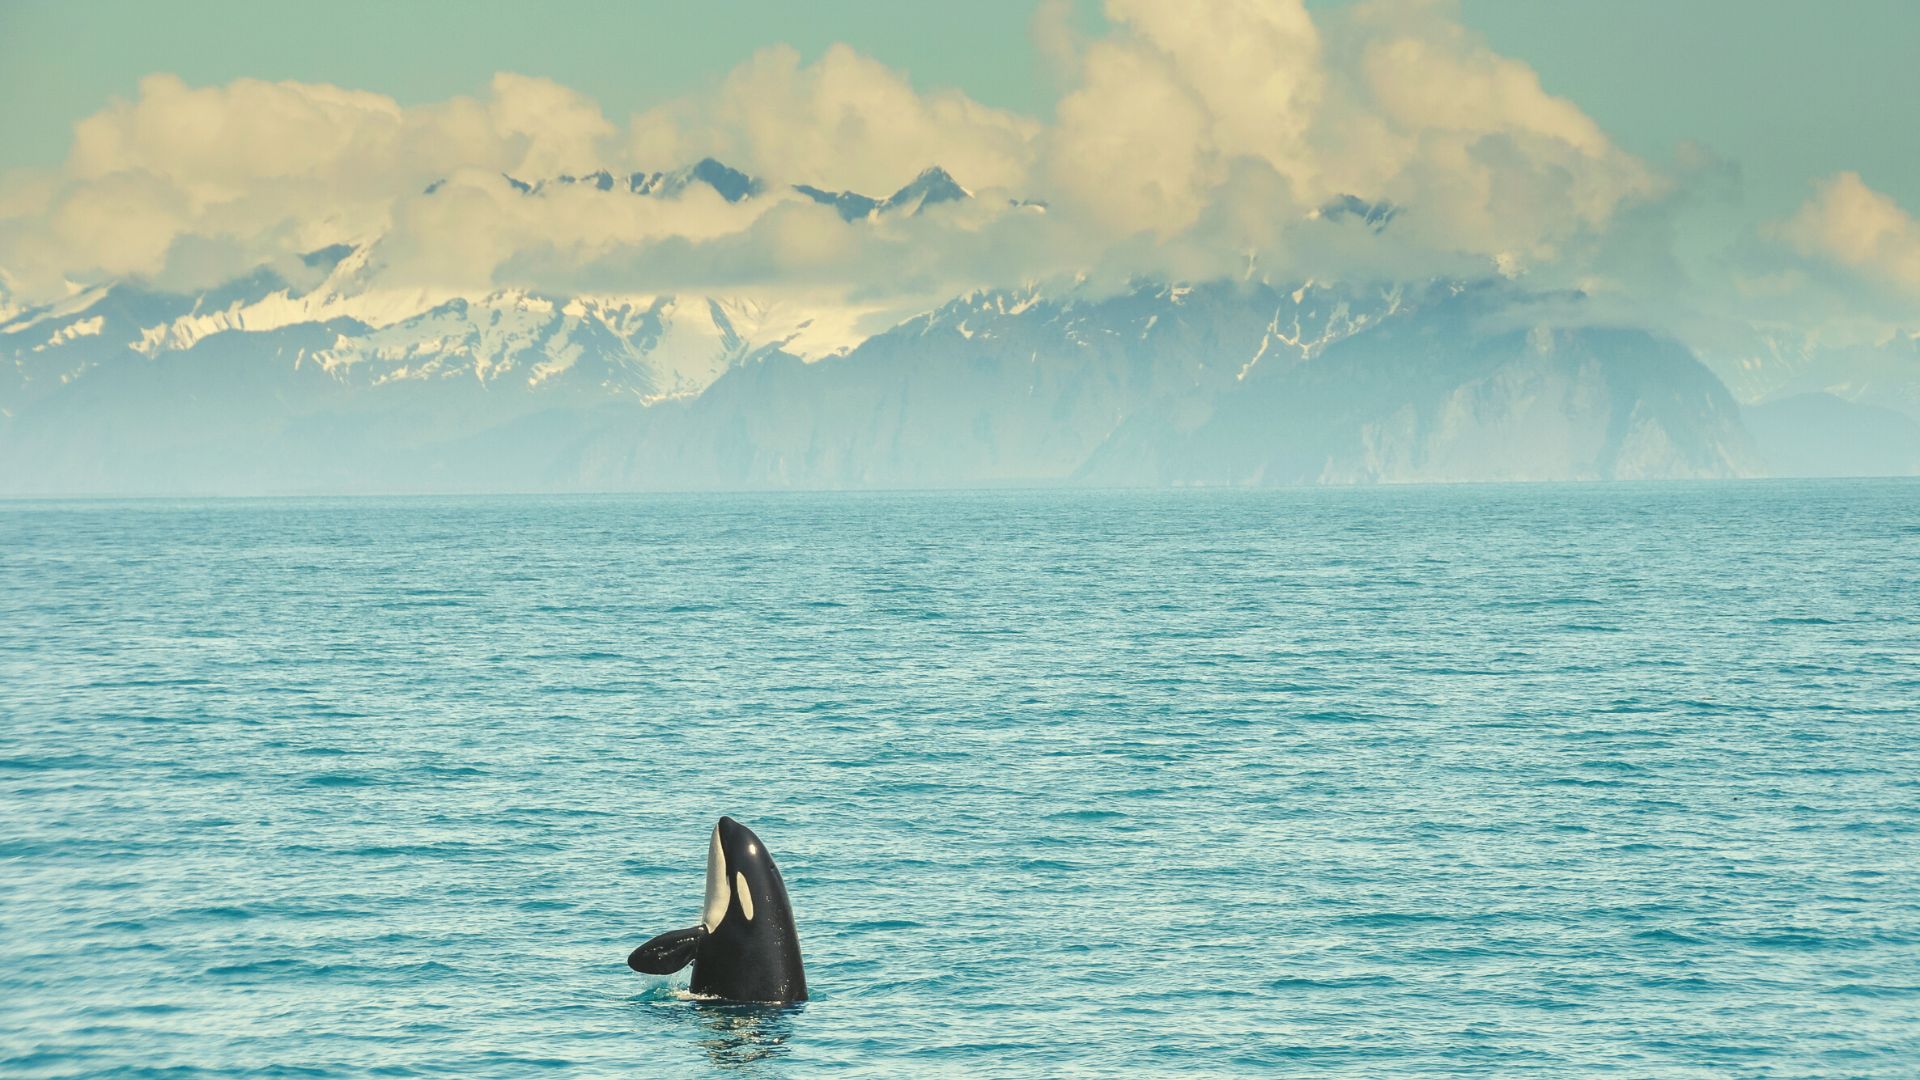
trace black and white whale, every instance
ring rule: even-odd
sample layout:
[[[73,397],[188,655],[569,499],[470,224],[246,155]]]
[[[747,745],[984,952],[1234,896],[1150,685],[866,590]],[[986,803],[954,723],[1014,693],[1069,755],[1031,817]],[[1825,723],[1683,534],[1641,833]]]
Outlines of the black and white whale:
[[[722,817],[713,831],[709,848],[705,904],[700,925],[656,936],[630,953],[627,964],[637,972],[667,976],[692,962],[691,992],[741,1002],[794,1003],[807,1000],[806,982],[789,898],[781,875],[767,849],[752,831],[729,817]]]

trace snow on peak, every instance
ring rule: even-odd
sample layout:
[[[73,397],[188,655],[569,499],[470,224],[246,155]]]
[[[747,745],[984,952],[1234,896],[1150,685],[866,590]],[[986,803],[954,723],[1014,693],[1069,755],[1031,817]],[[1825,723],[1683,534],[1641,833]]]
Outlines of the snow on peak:
[[[763,186],[760,180],[707,156],[691,166],[670,172],[632,173],[625,181],[626,189],[632,193],[667,198],[677,197],[694,184],[703,184],[732,204],[761,194]]]
[[[916,178],[891,196],[883,206],[887,210],[912,208],[910,212],[917,213],[928,205],[971,198],[972,193],[960,185],[942,168],[936,165],[923,170]]]
[[[852,191],[830,191],[806,184],[795,184],[793,189],[817,203],[834,207],[843,221],[852,222],[868,219],[873,216],[880,204],[879,200]]]
[[[942,168],[936,165],[928,167],[912,180],[885,199],[877,199],[854,191],[832,191],[805,184],[794,185],[794,190],[818,203],[834,207],[844,221],[853,222],[896,212],[917,215],[928,206],[972,198],[973,193],[959,184]]]
[[[564,187],[584,187],[603,192],[620,192],[667,199],[677,198],[693,185],[704,185],[732,204],[761,194],[765,187],[760,180],[709,157],[686,167],[671,171],[638,171],[619,176],[605,168],[582,175],[563,174],[547,179],[528,181],[506,174],[501,175],[515,191],[523,195],[536,196]],[[445,180],[436,180],[425,189],[425,194],[433,195],[444,186]]]
[[[539,196],[564,187],[674,199],[696,184],[710,189],[732,204],[763,195],[768,188],[762,180],[709,157],[674,171],[635,172],[622,176],[604,168],[582,175],[563,174],[547,179],[528,181],[502,173],[504,180],[521,195]],[[790,189],[815,202],[832,207],[845,222],[853,223],[892,213],[916,215],[931,205],[972,199],[975,193],[958,183],[943,167],[932,165],[887,197],[880,198],[849,190],[832,190],[805,183],[792,184]],[[1045,213],[1045,203],[1030,200],[1008,199],[1010,208]],[[445,187],[445,179],[429,184],[423,192],[430,197]]]
[[[1346,219],[1355,220],[1377,234],[1381,232],[1399,212],[1400,208],[1396,205],[1384,200],[1370,202],[1352,194],[1343,194],[1329,201],[1310,214],[1310,218],[1337,222]]]

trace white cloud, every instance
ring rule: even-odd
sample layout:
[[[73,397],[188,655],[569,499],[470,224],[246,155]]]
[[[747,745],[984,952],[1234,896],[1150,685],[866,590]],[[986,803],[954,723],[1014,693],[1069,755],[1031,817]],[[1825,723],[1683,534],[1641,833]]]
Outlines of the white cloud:
[[[734,70],[713,93],[672,103],[633,118],[632,146],[634,158],[666,169],[708,156],[780,181],[887,195],[930,165],[940,164],[974,187],[1017,187],[1025,182],[1038,123],[1013,113],[984,106],[955,91],[917,92],[902,74],[843,45],[835,45],[813,64],[804,64],[793,48],[777,46],[762,50]]]
[[[1230,254],[1251,246],[1280,261],[1299,240],[1285,236],[1304,214],[1340,195],[1391,200],[1405,210],[1384,250],[1470,255],[1520,264],[1554,259],[1572,236],[1605,228],[1620,206],[1658,193],[1661,183],[1644,163],[1617,148],[1573,103],[1546,93],[1530,67],[1494,53],[1432,3],[1372,3],[1324,15],[1317,24],[1298,0],[1220,0],[1202,17],[1189,5],[1150,0],[1108,0],[1117,32],[1086,50],[1083,85],[1064,99],[1048,144],[1052,176],[1066,199],[1113,229],[1144,229],[1172,239],[1212,215],[1244,231],[1204,238]],[[1246,184],[1248,165],[1273,173],[1279,185]],[[1262,200],[1256,207],[1222,206],[1248,194]]]
[[[1575,233],[1604,229],[1621,207],[1657,195],[1665,186],[1646,164],[1620,149],[1573,103],[1547,93],[1529,66],[1497,54],[1431,4],[1366,4],[1333,23],[1353,61],[1338,69],[1338,100],[1328,111],[1321,134],[1327,149],[1327,185],[1400,202],[1415,210],[1411,223],[1437,245],[1533,260],[1552,259]]]
[[[1083,62],[1083,84],[1062,101],[1050,148],[1051,172],[1065,199],[1114,229],[1172,234],[1194,223],[1238,156],[1260,160],[1297,184],[1313,168],[1305,141],[1320,92],[1319,38],[1312,21],[1295,1],[1223,0],[1202,16],[1190,6],[1145,0],[1110,0],[1106,10],[1117,25],[1115,35],[1090,45]]]
[[[545,79],[501,72],[493,77],[487,112],[496,138],[525,149],[510,171],[522,176],[542,176],[590,171],[608,162],[605,142],[615,134],[615,127],[606,120],[597,104],[574,90]]]
[[[1802,254],[1833,262],[1879,285],[1892,287],[1911,296],[1920,297],[1920,222],[1890,197],[1869,187],[1856,172],[1841,172],[1819,182],[1816,192],[1783,227],[1784,237]]]
[[[692,185],[674,199],[640,198],[620,191],[603,192],[590,185],[552,185],[535,198],[521,193],[500,173],[469,169],[456,173],[431,194],[418,193],[395,201],[392,224],[378,247],[379,261],[387,274],[403,285],[481,289],[501,283],[501,267],[534,254],[542,265],[587,264],[623,250],[644,248],[671,237],[699,244],[742,233],[780,203],[776,198],[730,203],[705,185]],[[537,279],[513,283],[539,287],[545,283]]]
[[[139,274],[173,287],[195,284],[336,241],[384,236],[375,266],[410,287],[465,288],[502,284],[607,289],[715,281],[912,294],[1068,273],[1204,276],[1243,270],[1250,256],[1273,273],[1539,265],[1553,260],[1661,186],[1650,168],[1617,148],[1575,105],[1546,93],[1526,65],[1494,53],[1432,3],[1378,2],[1313,18],[1297,0],[1213,0],[1204,6],[1160,0],[1108,0],[1111,33],[1082,42],[1057,4],[1034,22],[1067,89],[1049,122],[982,105],[955,91],[917,91],[904,74],[840,45],[810,64],[786,46],[757,52],[711,90],[612,124],[592,101],[550,80],[501,73],[483,95],[407,107],[383,95],[312,84],[247,80],[201,89],[164,74],[79,124],[64,169],[0,179],[0,260],[18,297],[58,296],[70,281]],[[530,199],[500,178],[675,167],[711,155],[772,182],[765,197],[730,205],[697,184],[673,201],[555,186]],[[930,164],[941,164],[982,197],[918,217],[850,226],[782,186],[797,181],[883,196]],[[1394,201],[1402,212],[1382,237],[1312,218],[1315,208],[1342,194]],[[1046,199],[1046,215],[1011,208],[1011,196]]]
[[[10,178],[0,191],[0,256],[27,292],[56,295],[66,279],[135,274],[186,285],[176,248],[192,248],[192,278],[233,273],[278,255],[376,235],[392,222],[396,205],[456,170],[546,172],[594,165],[612,128],[588,99],[552,81],[502,73],[494,78],[488,96],[406,108],[386,96],[325,85],[241,79],[222,87],[192,88],[171,74],[143,78],[137,99],[117,102],[77,124],[68,160],[60,174]],[[215,248],[228,254],[223,261],[204,257]]]

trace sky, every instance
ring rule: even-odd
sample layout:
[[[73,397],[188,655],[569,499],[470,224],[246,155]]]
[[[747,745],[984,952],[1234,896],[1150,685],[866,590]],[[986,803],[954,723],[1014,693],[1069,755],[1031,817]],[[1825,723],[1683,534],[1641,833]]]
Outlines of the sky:
[[[1460,273],[1479,265],[1670,308],[1677,288],[1696,310],[1788,312],[1805,324],[1903,325],[1920,300],[1920,64],[1920,6],[1900,0],[1541,3],[1524,0],[1324,2],[1221,0],[1200,6],[1133,0],[898,5],[854,0],[719,0],[704,4],[413,2],[310,5],[13,1],[0,8],[0,286],[28,300],[107,275],[189,284],[320,241],[385,233],[398,277],[417,282],[481,268],[491,282],[604,289],[672,286],[669,264],[713,284],[939,289],[1072,272],[1201,276],[1257,259],[1275,273]],[[676,167],[703,152],[775,179],[886,193],[926,164],[942,164],[969,187],[1048,203],[1045,229],[968,218],[890,238],[842,238],[802,209],[682,208],[675,221],[624,220],[605,231],[589,207],[546,208],[532,219],[477,177],[483,172]],[[1391,240],[1368,248],[1309,221],[1326,197],[1351,193],[1407,209]],[[455,197],[430,206],[418,199],[419,182],[469,170]],[[229,149],[196,146],[191,131],[216,129]]]
[[[143,74],[166,69],[195,85],[213,85],[244,76],[329,83],[379,91],[409,105],[480,92],[496,70],[546,76],[592,95],[611,116],[624,116],[712,84],[756,49],[786,42],[811,59],[841,41],[907,73],[918,88],[957,87],[982,103],[1041,115],[1057,91],[1029,33],[1035,5],[1017,0],[919,5],[911,20],[899,18],[900,4],[873,0],[717,0],[704,4],[597,2],[560,5],[424,0],[398,4],[345,0],[324,5],[274,5],[228,0],[158,5],[137,0],[11,0],[0,11],[0,165],[57,165],[68,149],[73,124],[117,97],[132,97]],[[1501,52],[1531,64],[1549,91],[1569,97],[1634,153],[1656,156],[1689,139],[1741,163],[1758,212],[1802,199],[1813,179],[1847,168],[1909,207],[1920,206],[1920,139],[1901,136],[1920,127],[1920,6],[1903,0],[1846,0],[1822,6],[1795,0],[1609,0],[1604,3],[1462,0],[1459,18]],[[1090,32],[1102,22],[1098,3],[1081,2],[1074,19]]]

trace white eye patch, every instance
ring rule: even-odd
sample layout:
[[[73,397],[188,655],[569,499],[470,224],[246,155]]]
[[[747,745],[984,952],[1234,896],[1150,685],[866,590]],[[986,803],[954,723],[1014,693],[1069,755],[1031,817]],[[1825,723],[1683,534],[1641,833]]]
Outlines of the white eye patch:
[[[706,883],[706,896],[701,922],[710,934],[716,930],[726,914],[729,899],[725,860],[717,825],[711,837]]]
[[[735,886],[745,920],[751,922],[754,917],[754,909],[752,895],[743,874],[736,872],[735,876]]]

